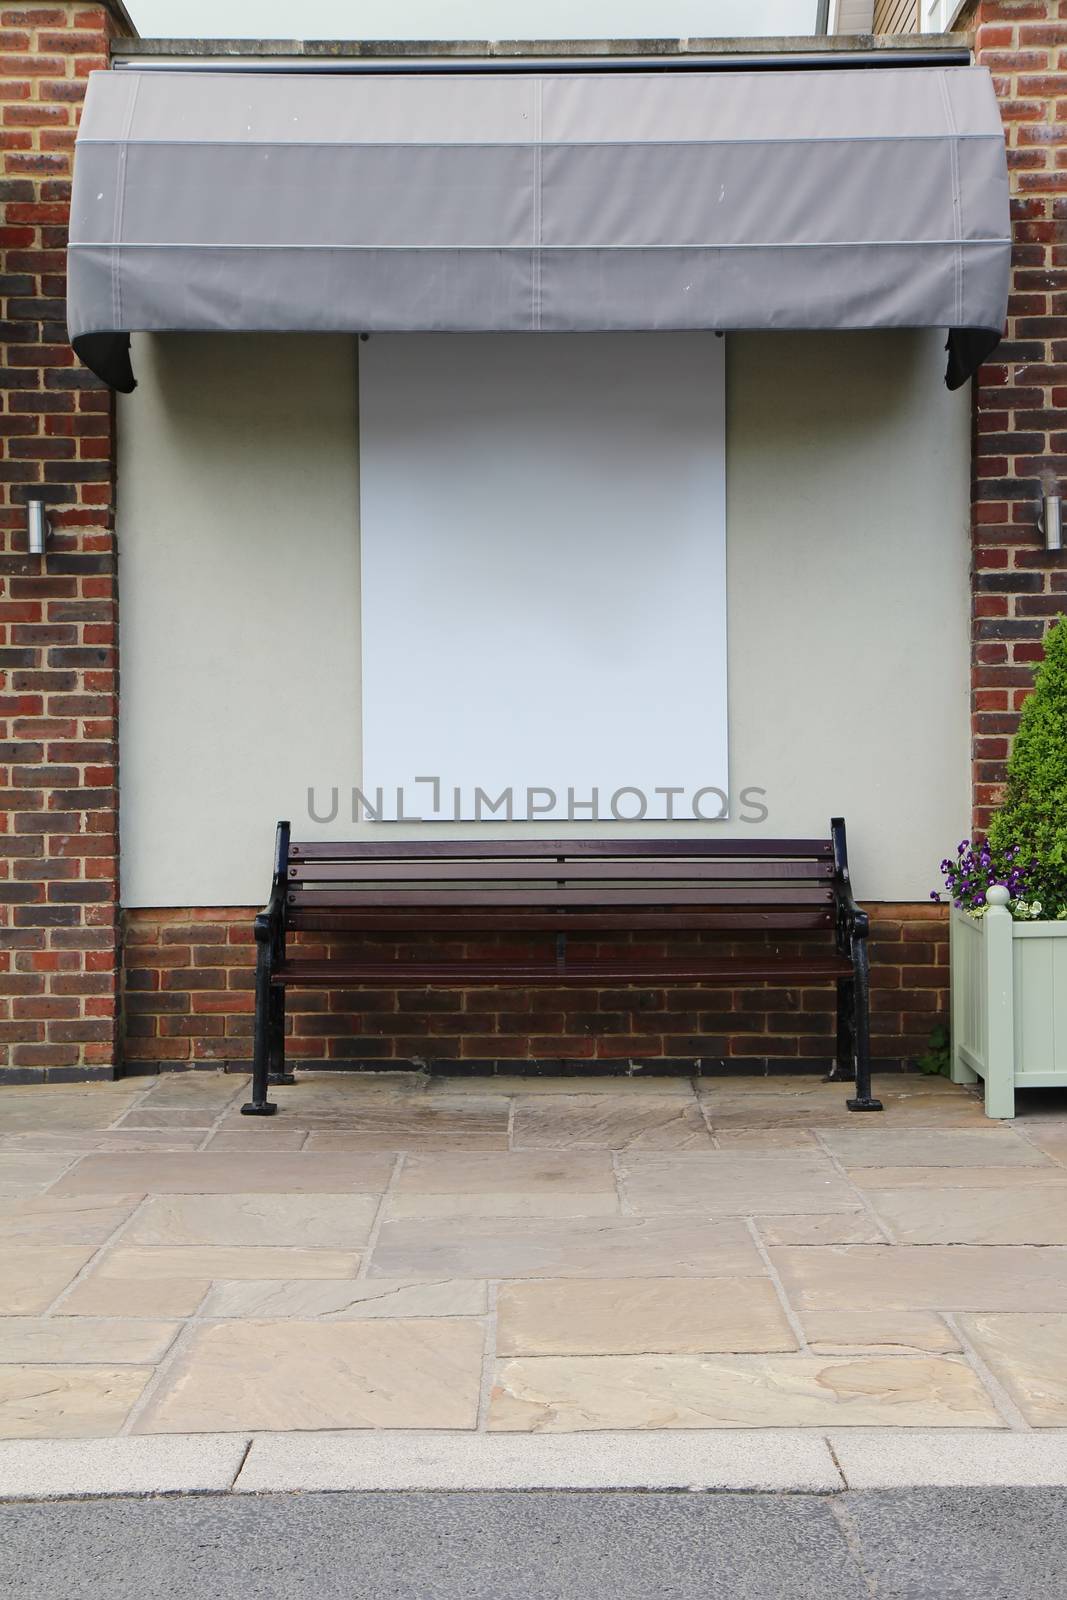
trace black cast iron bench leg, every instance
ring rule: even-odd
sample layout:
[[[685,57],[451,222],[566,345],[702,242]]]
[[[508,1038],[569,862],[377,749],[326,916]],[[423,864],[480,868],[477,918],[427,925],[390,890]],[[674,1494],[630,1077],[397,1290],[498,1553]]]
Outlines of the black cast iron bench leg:
[[[833,1065],[823,1078],[824,1082],[854,1081],[855,1075],[854,1019],[854,979],[839,979],[836,985],[836,1045]]]
[[[290,1085],[296,1083],[295,1074],[286,1070],[285,1055],[285,990],[279,985],[272,985],[269,1000],[269,1060],[268,1083],[272,1085]]]
[[[854,945],[855,980],[854,993],[854,1006],[852,1022],[855,1057],[856,1097],[846,1102],[850,1112],[882,1111],[882,1102],[871,1095],[870,1031],[869,1012],[869,958],[865,939],[856,939]]]
[[[269,940],[259,939],[257,929],[257,960],[255,994],[255,1019],[252,1088],[252,1100],[241,1107],[242,1114],[249,1116],[268,1116],[277,1112],[277,1105],[267,1100],[272,1040],[271,952]]]

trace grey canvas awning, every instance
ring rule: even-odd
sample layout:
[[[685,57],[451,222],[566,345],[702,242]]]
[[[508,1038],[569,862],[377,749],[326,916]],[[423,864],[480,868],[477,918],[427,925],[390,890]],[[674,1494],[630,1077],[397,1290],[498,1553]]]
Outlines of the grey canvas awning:
[[[999,112],[988,72],[975,66],[812,71],[315,74],[120,70],[92,74],[77,142],[69,258],[69,329],[78,355],[117,389],[132,389],[128,334],[136,330],[525,331],[942,328],[950,330],[948,382],[957,387],[995,346],[1005,321],[1010,243],[1006,160]]]

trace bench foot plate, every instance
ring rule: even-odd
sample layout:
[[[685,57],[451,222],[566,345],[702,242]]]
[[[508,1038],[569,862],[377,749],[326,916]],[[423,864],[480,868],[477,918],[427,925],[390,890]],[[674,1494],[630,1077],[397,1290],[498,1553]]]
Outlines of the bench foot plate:
[[[846,1102],[847,1108],[853,1112],[876,1112],[884,1110],[881,1100],[871,1097],[849,1099]]]
[[[278,1073],[272,1072],[268,1074],[268,1084],[272,1086],[277,1085],[291,1085],[295,1084],[296,1080],[295,1074],[283,1071]]]
[[[274,1115],[278,1108],[276,1104],[269,1102],[258,1103],[254,1102],[248,1102],[241,1107],[241,1114],[248,1116],[267,1116]]]

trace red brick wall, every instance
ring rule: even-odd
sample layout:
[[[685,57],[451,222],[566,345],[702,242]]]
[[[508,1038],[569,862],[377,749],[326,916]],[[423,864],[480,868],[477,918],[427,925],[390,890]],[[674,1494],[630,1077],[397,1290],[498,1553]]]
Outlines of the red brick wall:
[[[1067,564],[1063,555],[1047,553],[1037,526],[1037,503],[1044,490],[1067,491],[1067,0],[980,0],[967,19],[975,24],[976,57],[992,71],[1006,129],[1015,245],[1007,337],[976,380],[973,552],[974,582],[972,705],[975,829],[984,829],[999,798],[1005,760],[1047,624],[1067,608]]]
[[[65,254],[73,140],[87,73],[106,64],[113,21],[99,4],[0,5],[0,334],[5,346],[0,365],[0,788],[0,1074],[10,1082],[111,1072],[115,1058],[117,913],[117,687],[115,554],[113,528],[113,415],[109,394],[78,365],[67,341],[65,322]],[[55,536],[45,562],[26,555],[25,500],[30,492],[51,502]]]
[[[327,1066],[490,1065],[538,1062],[617,1069],[628,1061],[753,1071],[785,1066],[804,1070],[828,1064],[834,1048],[834,992],[823,988],[685,989],[475,989],[431,992],[401,989],[305,991],[289,995],[288,1050],[290,1061]],[[248,1064],[253,1012],[252,911],[244,909],[136,911],[126,913],[124,1006],[127,1063],[144,1067]],[[926,905],[872,907],[872,1034],[875,1059],[894,1066],[924,1050],[931,1026],[946,1007],[947,935],[944,909]],[[685,946],[672,942],[670,953],[685,953]]]

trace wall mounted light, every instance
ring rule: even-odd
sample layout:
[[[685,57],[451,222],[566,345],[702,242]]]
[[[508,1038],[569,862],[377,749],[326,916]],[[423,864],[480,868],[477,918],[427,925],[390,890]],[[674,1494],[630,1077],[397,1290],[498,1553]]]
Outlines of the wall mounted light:
[[[30,498],[27,502],[28,551],[30,555],[43,556],[52,533],[51,525],[44,501]]]
[[[1051,552],[1061,551],[1062,544],[1061,496],[1054,494],[1048,494],[1043,497],[1038,520],[1039,527],[1044,536],[1046,549]]]

